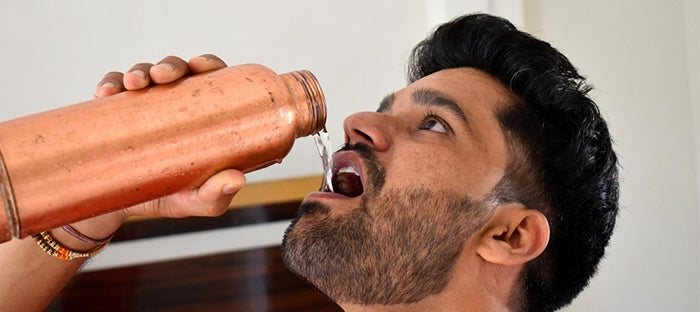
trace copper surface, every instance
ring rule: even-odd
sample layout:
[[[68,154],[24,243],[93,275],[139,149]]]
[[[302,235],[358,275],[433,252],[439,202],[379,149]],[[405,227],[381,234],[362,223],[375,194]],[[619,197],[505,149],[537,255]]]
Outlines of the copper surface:
[[[290,150],[296,138],[313,134],[324,128],[326,115],[324,98],[317,81],[307,70],[278,75],[263,66],[250,64],[230,67],[213,72],[185,78],[175,83],[138,91],[130,91],[0,123],[0,166],[6,174],[0,174],[0,189],[3,199],[0,209],[0,242],[9,240],[11,236],[21,237],[201,185],[211,175],[225,168],[232,168],[247,172],[279,162]]]

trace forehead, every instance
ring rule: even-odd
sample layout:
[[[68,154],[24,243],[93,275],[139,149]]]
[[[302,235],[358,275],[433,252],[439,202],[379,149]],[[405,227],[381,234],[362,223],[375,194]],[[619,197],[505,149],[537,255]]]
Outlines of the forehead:
[[[475,108],[488,109],[494,112],[516,101],[515,97],[500,81],[488,74],[475,68],[456,68],[442,70],[422,78],[403,89],[407,93],[413,93],[418,90],[426,88],[436,90],[448,96],[456,101],[463,110],[468,111]]]

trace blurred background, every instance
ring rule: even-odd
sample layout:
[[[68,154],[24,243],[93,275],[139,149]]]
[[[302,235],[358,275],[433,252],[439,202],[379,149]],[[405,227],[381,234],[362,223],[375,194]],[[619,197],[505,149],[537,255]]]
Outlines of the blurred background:
[[[621,211],[616,231],[598,274],[580,297],[566,311],[700,311],[700,241],[699,224],[700,108],[700,0],[663,1],[655,0],[590,1],[510,0],[252,1],[135,1],[45,1],[3,1],[0,5],[0,94],[2,98],[1,121],[91,99],[97,82],[109,71],[124,71],[137,62],[155,62],[170,54],[187,59],[205,53],[215,53],[230,64],[263,63],[279,73],[306,68],[318,76],[327,98],[329,131],[336,148],[343,141],[342,122],[347,115],[361,110],[374,110],[383,96],[405,85],[405,66],[410,49],[437,25],[465,12],[483,12],[504,16],[528,32],[560,49],[596,87],[593,96],[608,120],[621,164]],[[181,254],[156,248],[152,242],[120,242],[109,248],[87,267],[87,271],[230,250],[278,245],[287,222],[279,222],[263,228],[237,228],[223,244],[205,233],[177,236],[177,242],[188,248]],[[311,138],[299,139],[291,153],[281,164],[248,175],[249,182],[262,182],[321,174],[321,165]]]

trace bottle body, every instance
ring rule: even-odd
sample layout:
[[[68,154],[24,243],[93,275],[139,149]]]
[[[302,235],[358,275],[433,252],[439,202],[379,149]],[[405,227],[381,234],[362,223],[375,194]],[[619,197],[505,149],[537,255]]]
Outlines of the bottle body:
[[[318,84],[309,72],[296,72],[279,75],[260,65],[251,64],[229,67],[216,71],[186,78],[175,83],[138,91],[130,91],[50,111],[0,123],[0,153],[2,157],[2,193],[6,220],[0,220],[0,243],[11,236],[21,237],[198,186],[216,172],[229,168],[249,172],[280,161],[290,150],[296,138],[313,134],[324,128],[325,120],[325,104]]]

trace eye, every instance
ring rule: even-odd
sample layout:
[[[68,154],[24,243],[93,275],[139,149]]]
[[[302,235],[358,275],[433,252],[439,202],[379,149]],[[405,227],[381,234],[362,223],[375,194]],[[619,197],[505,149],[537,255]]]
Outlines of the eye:
[[[450,131],[450,127],[440,118],[434,115],[429,114],[424,117],[421,123],[420,130],[427,130],[436,132],[441,133],[447,133]]]

